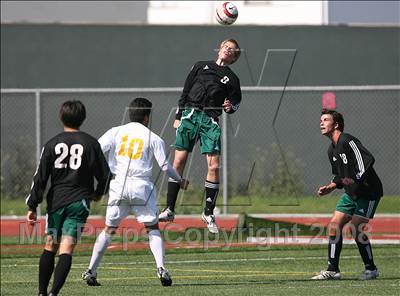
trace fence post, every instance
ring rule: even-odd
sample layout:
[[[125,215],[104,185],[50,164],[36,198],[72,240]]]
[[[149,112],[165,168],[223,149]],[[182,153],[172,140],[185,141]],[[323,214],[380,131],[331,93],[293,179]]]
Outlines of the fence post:
[[[40,90],[35,90],[35,94],[36,124],[36,164],[37,168],[39,167],[41,154],[41,113],[40,102],[41,104]],[[41,205],[39,204],[37,208],[37,217],[39,218],[41,215]]]
[[[227,146],[228,138],[227,129],[227,114],[224,112],[222,112],[223,129],[222,130],[222,173],[223,195],[223,213],[225,216],[228,212],[228,177],[227,158],[228,149]]]

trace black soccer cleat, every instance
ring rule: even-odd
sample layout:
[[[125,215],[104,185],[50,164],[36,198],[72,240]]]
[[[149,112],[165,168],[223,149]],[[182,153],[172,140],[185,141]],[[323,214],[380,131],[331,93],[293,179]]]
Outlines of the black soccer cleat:
[[[172,279],[167,269],[162,268],[164,267],[159,267],[157,270],[157,275],[161,282],[162,286],[171,286],[172,284]]]
[[[101,284],[97,281],[96,274],[93,274],[89,269],[81,274],[82,278],[82,279],[86,281],[87,285],[92,286],[101,286]]]

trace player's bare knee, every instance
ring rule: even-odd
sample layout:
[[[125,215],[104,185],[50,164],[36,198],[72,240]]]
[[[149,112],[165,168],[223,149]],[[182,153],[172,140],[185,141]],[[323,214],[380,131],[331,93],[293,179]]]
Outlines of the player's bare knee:
[[[343,227],[341,227],[341,225],[334,220],[331,220],[328,225],[327,227],[327,231],[329,236],[336,236],[336,235],[341,233]]]
[[[173,163],[173,167],[179,172],[183,170],[185,166],[186,162],[186,159],[182,158],[176,158]]]
[[[208,163],[208,173],[215,174],[213,175],[218,175],[219,171],[219,163]]]
[[[49,235],[46,237],[46,241],[45,246],[44,248],[48,251],[56,253],[58,251],[59,245],[54,239],[53,236]]]

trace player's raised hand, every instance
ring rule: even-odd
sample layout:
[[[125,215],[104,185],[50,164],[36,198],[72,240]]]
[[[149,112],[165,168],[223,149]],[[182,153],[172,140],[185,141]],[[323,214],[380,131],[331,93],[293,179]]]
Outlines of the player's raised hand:
[[[37,216],[36,212],[29,210],[28,211],[26,217],[27,221],[30,225],[34,225],[37,221]]]
[[[176,129],[178,128],[180,124],[180,120],[179,119],[175,119],[174,123],[173,124],[173,128]]]
[[[189,182],[189,181],[185,179],[181,179],[183,180],[180,182],[180,188],[184,190],[186,190],[188,188]]]
[[[225,99],[225,100],[222,106],[223,106],[225,112],[230,112],[232,109],[232,105],[229,99]]]

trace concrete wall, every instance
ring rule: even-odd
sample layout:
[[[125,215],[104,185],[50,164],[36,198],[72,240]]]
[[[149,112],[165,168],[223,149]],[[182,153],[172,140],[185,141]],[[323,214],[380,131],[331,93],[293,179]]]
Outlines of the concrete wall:
[[[238,40],[243,50],[241,58],[232,67],[240,78],[242,85],[255,85],[259,79],[267,49],[297,49],[298,52],[289,85],[344,85],[399,84],[400,27],[393,27],[299,26],[148,26],[122,25],[62,25],[2,24],[1,29],[1,88],[14,88],[113,87],[147,87],[182,86],[190,68],[195,61],[213,59],[216,55],[216,49],[221,40],[232,37]],[[261,85],[280,85],[284,83],[291,59],[291,53],[285,52],[271,54],[261,79]]]

